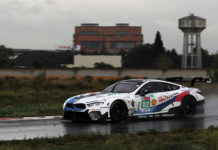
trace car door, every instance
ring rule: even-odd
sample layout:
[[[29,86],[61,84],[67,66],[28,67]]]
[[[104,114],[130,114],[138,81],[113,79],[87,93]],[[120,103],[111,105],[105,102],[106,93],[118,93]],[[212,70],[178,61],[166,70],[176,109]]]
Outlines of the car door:
[[[169,97],[167,92],[165,92],[164,87],[164,83],[162,82],[150,82],[146,84],[139,90],[145,90],[149,92],[144,95],[143,97],[141,94],[141,99],[139,107],[140,112],[157,112],[162,110],[161,104],[168,100]],[[138,92],[141,93],[141,91]]]
[[[180,86],[174,84],[168,83],[164,83],[164,86],[165,90],[168,94],[170,99],[175,98],[179,93]]]

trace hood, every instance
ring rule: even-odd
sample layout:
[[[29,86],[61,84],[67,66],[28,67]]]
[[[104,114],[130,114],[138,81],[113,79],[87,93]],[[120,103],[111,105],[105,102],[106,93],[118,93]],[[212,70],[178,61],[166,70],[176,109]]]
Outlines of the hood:
[[[99,92],[95,92],[93,93],[88,93],[76,96],[69,99],[67,103],[82,103],[87,104],[97,102],[105,101],[110,99],[114,99],[113,100],[118,98],[120,99],[124,98],[128,98],[129,96],[129,94],[127,93],[111,93]]]

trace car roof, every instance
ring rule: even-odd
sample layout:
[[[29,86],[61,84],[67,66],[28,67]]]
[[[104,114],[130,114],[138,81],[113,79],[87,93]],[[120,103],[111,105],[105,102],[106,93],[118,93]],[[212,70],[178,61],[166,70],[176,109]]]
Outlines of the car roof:
[[[129,79],[127,80],[121,80],[121,82],[125,82],[136,83],[144,83],[146,81],[142,79]]]
[[[169,82],[164,80],[152,79],[130,79],[126,80],[122,80],[121,82],[126,82],[140,84],[147,82],[155,81],[156,82],[161,82],[174,84],[176,83]],[[178,85],[177,83],[176,85]]]

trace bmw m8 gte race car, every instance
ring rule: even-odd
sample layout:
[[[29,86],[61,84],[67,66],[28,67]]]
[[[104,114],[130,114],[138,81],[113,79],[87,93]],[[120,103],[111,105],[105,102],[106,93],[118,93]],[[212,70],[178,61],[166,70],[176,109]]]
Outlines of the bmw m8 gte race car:
[[[203,104],[205,103],[205,99],[200,90],[196,88],[191,88],[171,82],[162,80],[150,79],[130,79],[128,80],[123,80],[116,83],[98,92],[88,93],[75,96],[70,98],[66,100],[63,106],[63,119],[67,120],[78,121],[90,120],[94,121],[103,121],[107,120],[116,121],[121,121],[126,119],[129,117],[136,117],[140,118],[147,117],[151,117],[168,115],[172,115],[184,117],[191,117],[197,113],[203,112]],[[192,80],[193,85],[196,79]]]

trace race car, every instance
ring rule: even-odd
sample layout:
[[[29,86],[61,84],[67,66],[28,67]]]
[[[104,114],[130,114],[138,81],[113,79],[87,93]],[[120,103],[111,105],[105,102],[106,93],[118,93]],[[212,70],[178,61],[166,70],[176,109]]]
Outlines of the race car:
[[[198,113],[203,113],[203,106],[205,102],[205,98],[199,89],[191,87],[188,87],[171,82],[163,80],[151,79],[131,79],[127,80],[123,80],[116,83],[98,92],[87,93],[68,98],[63,105],[63,119],[67,120],[78,121],[108,121],[106,120],[117,122],[127,119],[129,117],[135,117],[142,118],[169,115],[177,116],[182,117],[191,117]]]

